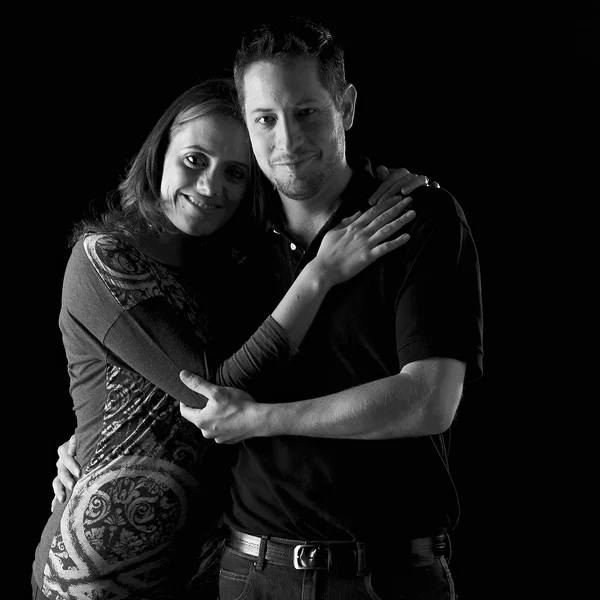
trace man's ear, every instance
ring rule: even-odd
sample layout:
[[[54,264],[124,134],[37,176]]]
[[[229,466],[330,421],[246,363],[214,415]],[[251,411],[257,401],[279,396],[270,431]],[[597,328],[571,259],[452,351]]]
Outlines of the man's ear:
[[[354,119],[357,95],[357,90],[353,84],[348,84],[342,97],[341,110],[344,128],[347,132],[352,127]]]

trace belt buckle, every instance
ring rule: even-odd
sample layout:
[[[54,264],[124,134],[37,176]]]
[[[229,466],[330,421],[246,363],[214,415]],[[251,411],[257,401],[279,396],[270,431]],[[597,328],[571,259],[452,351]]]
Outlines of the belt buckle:
[[[299,544],[294,547],[293,552],[293,567],[298,570],[323,569],[327,570],[327,566],[316,566],[317,552],[323,548],[318,544]]]

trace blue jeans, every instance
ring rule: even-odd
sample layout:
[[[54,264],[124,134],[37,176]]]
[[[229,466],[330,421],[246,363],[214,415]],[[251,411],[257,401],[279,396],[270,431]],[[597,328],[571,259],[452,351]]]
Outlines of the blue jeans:
[[[454,584],[445,557],[434,557],[416,567],[403,567],[391,564],[384,567],[378,567],[362,576],[346,573],[328,572],[324,570],[297,570],[293,567],[267,563],[259,571],[255,565],[255,559],[226,548],[222,558],[219,582],[220,600],[317,600],[397,600],[455,600]]]

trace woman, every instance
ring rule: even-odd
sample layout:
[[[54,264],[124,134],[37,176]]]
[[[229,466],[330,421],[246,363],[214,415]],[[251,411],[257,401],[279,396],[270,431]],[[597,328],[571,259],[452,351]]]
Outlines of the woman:
[[[186,368],[218,383],[259,393],[270,371],[295,354],[325,295],[332,286],[350,278],[378,257],[406,243],[407,236],[381,243],[413,217],[398,198],[389,199],[360,216],[355,214],[326,236],[316,258],[305,267],[292,288],[276,307],[270,300],[268,274],[260,274],[261,237],[257,226],[263,209],[261,185],[231,82],[211,79],[186,91],[167,109],[142,146],[120,187],[120,205],[107,211],[99,222],[85,222],[75,229],[72,253],[65,273],[60,323],[67,358],[77,425],[78,459],[83,471],[67,503],[53,509],[35,554],[33,589],[35,598],[181,598],[203,555],[209,556],[219,515],[220,493],[224,491],[227,455],[236,449],[209,445],[179,413],[179,402],[199,407],[198,397],[180,381],[179,372]],[[201,589],[210,597],[217,596],[211,580],[192,589],[196,598]],[[393,227],[382,236],[377,229],[390,221]]]

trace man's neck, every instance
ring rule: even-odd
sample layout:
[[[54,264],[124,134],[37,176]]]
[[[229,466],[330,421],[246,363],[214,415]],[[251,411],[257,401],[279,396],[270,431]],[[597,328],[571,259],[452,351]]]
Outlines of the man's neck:
[[[343,168],[313,197],[303,200],[296,200],[288,198],[280,193],[283,212],[288,230],[304,247],[308,247],[310,243],[338,207],[341,201],[340,195],[346,187],[352,175],[352,171],[346,163]]]

